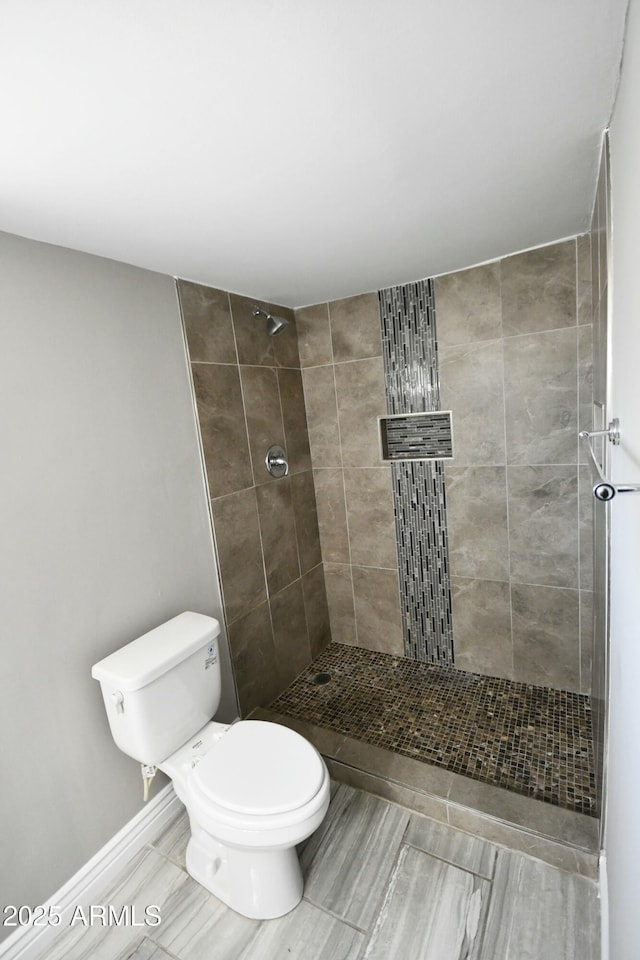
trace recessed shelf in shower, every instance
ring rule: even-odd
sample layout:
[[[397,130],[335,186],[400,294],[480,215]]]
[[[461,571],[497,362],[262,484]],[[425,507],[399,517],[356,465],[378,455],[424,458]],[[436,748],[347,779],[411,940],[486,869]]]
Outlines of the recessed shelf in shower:
[[[452,459],[453,453],[451,410],[391,415],[378,418],[380,434],[381,456],[384,461]]]

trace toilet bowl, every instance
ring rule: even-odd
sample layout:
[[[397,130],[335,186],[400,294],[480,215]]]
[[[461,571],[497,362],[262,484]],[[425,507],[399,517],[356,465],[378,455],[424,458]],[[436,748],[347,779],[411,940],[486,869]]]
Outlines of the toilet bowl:
[[[262,721],[241,721],[225,730],[214,740],[219,725],[212,723],[197,735],[194,743],[212,741],[191,766],[183,748],[159,767],[171,777],[177,794],[185,805],[190,820],[191,834],[186,853],[187,868],[191,876],[230,907],[247,917],[263,919],[281,916],[295,907],[302,897],[303,880],[295,847],[314,832],[323,820],[329,804],[329,774],[318,752],[299,735],[285,727]]]
[[[317,829],[326,814],[330,800],[329,773],[319,753],[303,737],[286,727],[263,721],[237,721],[229,726],[209,720],[219,705],[221,688],[217,638],[221,629],[215,619],[188,611],[159,626],[93,666],[91,675],[99,681],[112,734],[118,747],[145,767],[156,767],[171,777],[176,793],[187,809],[191,831],[186,854],[186,868],[193,878],[235,911],[252,919],[273,919],[294,909],[301,899],[304,884],[295,847]]]

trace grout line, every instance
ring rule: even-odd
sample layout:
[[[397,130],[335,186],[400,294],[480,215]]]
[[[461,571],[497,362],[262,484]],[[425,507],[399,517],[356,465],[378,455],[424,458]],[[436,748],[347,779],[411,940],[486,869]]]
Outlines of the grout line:
[[[409,847],[430,857],[440,862],[453,867],[491,884],[494,877],[488,877],[482,874],[477,873],[473,868],[447,858],[444,853],[436,853],[430,850],[426,850],[415,842],[409,841],[403,839],[401,846]],[[480,842],[495,847],[492,842],[484,839],[473,834],[467,834]],[[449,830],[454,831],[458,829],[441,821],[434,821],[446,827]],[[427,816],[415,812],[414,816]]]
[[[580,521],[581,493],[580,473],[581,445],[580,439],[576,436],[576,495],[577,559],[578,596],[578,632],[577,666],[578,684],[580,691],[584,689],[582,643],[582,602],[581,589],[583,576],[581,558],[581,525]],[[575,289],[576,333],[576,420],[578,433],[582,428],[580,420],[581,402],[581,368],[579,314],[579,299],[580,279],[578,245],[578,241],[576,236],[575,245]]]
[[[330,301],[327,305],[332,364],[331,362],[333,378],[336,411],[336,422],[339,447],[345,517],[345,522],[349,560],[351,587],[351,593],[353,608],[353,617],[355,636],[354,644],[358,647],[358,626],[356,612],[355,590],[353,574],[351,539],[349,524],[349,514],[347,500],[343,447],[339,411],[335,353],[334,355]]]
[[[500,328],[503,335],[500,339],[502,359],[502,422],[504,441],[504,479],[505,507],[507,523],[507,556],[509,564],[509,629],[511,657],[510,676],[515,679],[515,647],[513,631],[513,587],[511,554],[511,513],[509,509],[509,458],[508,449],[509,439],[507,433],[507,393],[505,384],[506,380],[506,365],[504,351],[504,327],[502,307],[503,302],[502,293],[502,262],[501,259],[498,263],[498,286],[500,297]]]
[[[499,261],[498,270],[498,278],[500,305],[500,319],[502,335],[501,340],[502,364],[502,407],[505,462],[505,499],[506,521],[507,550],[509,570],[508,578],[509,590],[510,647],[511,655],[510,676],[515,679],[515,658],[512,573],[511,521],[509,505],[510,500],[509,493],[509,468],[507,424],[506,373],[504,342],[502,275],[502,261]]]
[[[503,338],[505,340],[513,340],[525,337],[531,337],[542,336],[551,333],[557,333],[575,330],[577,327],[577,323],[571,323],[564,326],[514,334],[505,334]]]
[[[247,407],[243,382],[241,365],[239,363],[236,368],[237,370],[240,387],[244,421],[246,438],[252,479],[254,488],[258,486],[255,473],[252,453],[252,449],[248,424]]]
[[[337,913],[327,906],[309,898],[306,894],[303,894],[303,900],[315,909],[319,910],[328,916],[364,936],[365,940],[368,932],[367,928],[357,926],[355,923]]]

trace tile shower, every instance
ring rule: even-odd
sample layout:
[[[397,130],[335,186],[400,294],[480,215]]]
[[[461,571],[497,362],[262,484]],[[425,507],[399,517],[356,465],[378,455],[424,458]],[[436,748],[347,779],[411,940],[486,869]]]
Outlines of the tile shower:
[[[329,643],[329,625],[296,336],[293,323],[278,337],[269,337],[263,324],[258,324],[251,312],[255,301],[191,283],[177,281],[190,360],[222,590],[226,626],[242,716],[273,699]],[[268,448],[276,443],[287,448],[291,475],[276,481],[266,470],[264,460]],[[277,313],[293,320],[291,312],[279,307]]]
[[[435,279],[434,290],[439,408],[452,411],[454,458],[442,462],[444,481],[440,505],[447,531],[448,556],[437,557],[450,576],[454,659],[456,667],[499,677],[588,693],[590,680],[591,534],[588,490],[580,523],[577,431],[591,415],[591,318],[587,301],[590,278],[590,246],[587,236]],[[388,413],[378,296],[369,294],[296,312],[322,546],[333,640],[404,656],[406,643],[397,589],[398,559],[396,546],[392,466],[381,461],[376,419]]]
[[[389,664],[419,662],[514,682],[513,690],[565,690],[567,730],[580,715],[575,754],[583,764],[569,786],[573,802],[558,801],[557,784],[539,797],[587,813],[595,812],[588,701],[591,681],[592,539],[589,470],[582,462],[576,435],[592,423],[591,241],[585,236],[428,281],[295,310],[295,321],[280,338],[264,337],[251,314],[253,300],[178,281],[207,473],[229,639],[242,714],[270,705],[301,674],[311,678],[315,659],[358,648],[366,659],[368,650]],[[453,458],[392,464],[381,457],[379,418],[423,411],[452,411]],[[264,471],[264,454],[273,442],[286,447],[292,474],[276,482]],[[473,777],[473,757],[464,772]]]

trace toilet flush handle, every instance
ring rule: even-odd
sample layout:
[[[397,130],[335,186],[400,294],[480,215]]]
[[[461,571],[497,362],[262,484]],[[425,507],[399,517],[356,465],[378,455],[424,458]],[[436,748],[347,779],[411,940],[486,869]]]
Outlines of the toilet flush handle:
[[[120,714],[124,712],[124,697],[121,691],[116,691],[111,694],[111,699],[116,708],[116,712]]]

